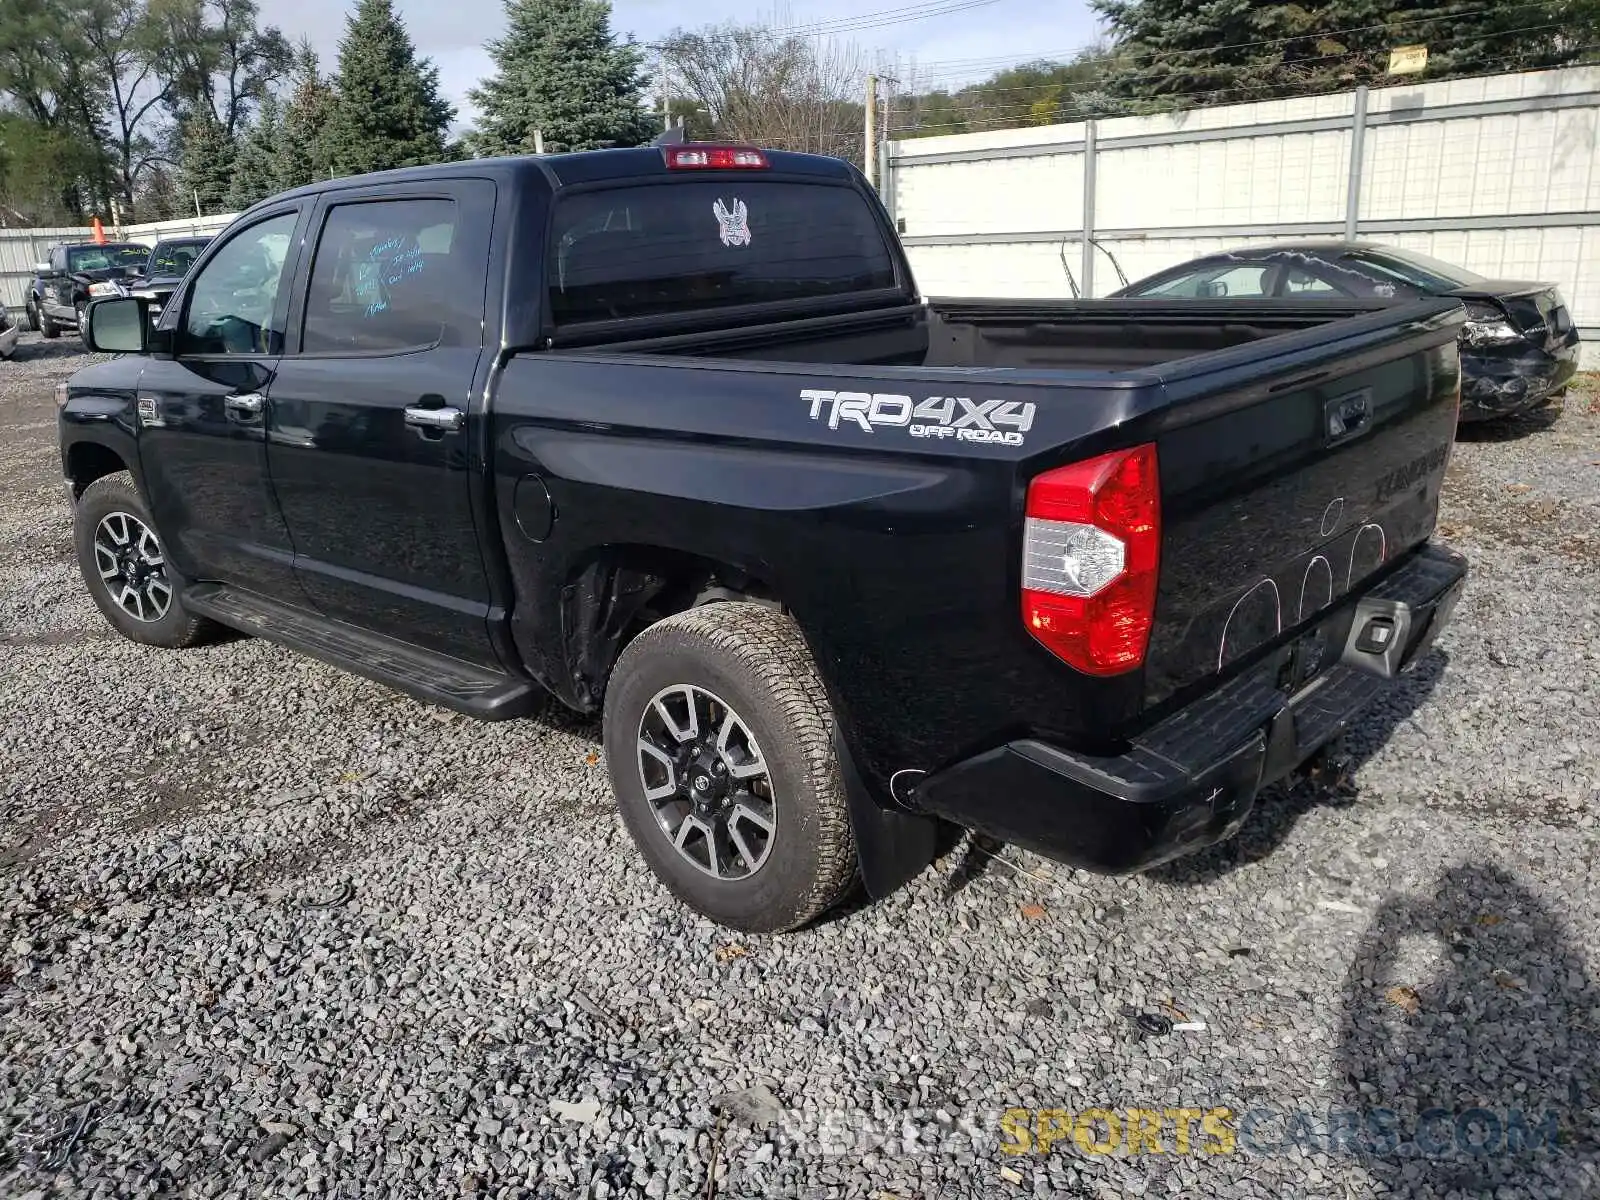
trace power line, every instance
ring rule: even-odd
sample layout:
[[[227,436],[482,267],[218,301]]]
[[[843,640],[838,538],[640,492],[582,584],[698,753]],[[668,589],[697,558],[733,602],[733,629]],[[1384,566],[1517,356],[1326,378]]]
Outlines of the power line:
[[[1002,0],[925,0],[924,3],[879,10],[826,20],[772,28],[771,32],[780,37],[823,38],[943,17],[992,6]],[[662,41],[641,44],[642,48],[659,50],[670,43]]]
[[[1001,0],[932,0],[926,3],[783,27],[777,30],[784,35],[807,36],[829,36],[841,32],[850,32],[918,21],[963,12],[996,4]]]

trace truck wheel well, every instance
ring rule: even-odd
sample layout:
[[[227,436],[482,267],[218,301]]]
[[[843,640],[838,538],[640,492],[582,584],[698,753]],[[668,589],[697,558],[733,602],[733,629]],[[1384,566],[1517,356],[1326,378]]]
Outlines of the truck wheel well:
[[[98,443],[84,442],[73,446],[68,453],[68,472],[72,481],[74,493],[79,496],[91,484],[102,477],[128,470],[128,466],[116,452]]]
[[[563,611],[567,658],[579,707],[592,711],[599,708],[610,672],[625,646],[645,629],[670,616],[706,604],[732,600],[758,602],[782,609],[781,603],[769,584],[746,569],[687,552],[640,546],[611,547],[573,573],[564,590]]]

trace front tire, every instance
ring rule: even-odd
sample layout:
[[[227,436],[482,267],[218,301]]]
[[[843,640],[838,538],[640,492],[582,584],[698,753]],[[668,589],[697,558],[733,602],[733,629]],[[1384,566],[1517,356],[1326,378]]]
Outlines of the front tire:
[[[81,301],[75,304],[75,314],[77,334],[84,347],[88,348],[87,322],[86,315],[88,303]]]
[[[44,339],[53,340],[59,337],[61,331],[60,327],[43,307],[41,303],[37,310],[38,318],[38,330]]]
[[[856,858],[841,769],[834,750],[834,718],[809,653],[793,621],[773,609],[743,601],[707,605],[663,620],[636,637],[617,661],[605,699],[604,739],[609,771],[624,821],[649,866],[678,899],[721,925],[748,932],[780,932],[804,926],[840,900],[855,876]]]
[[[189,613],[183,606],[177,579],[168,572],[163,550],[147,508],[128,473],[121,472],[98,479],[85,490],[74,512],[74,542],[80,570],[96,605],[115,630],[133,642],[169,649],[187,648],[204,640],[215,628],[211,622]]]

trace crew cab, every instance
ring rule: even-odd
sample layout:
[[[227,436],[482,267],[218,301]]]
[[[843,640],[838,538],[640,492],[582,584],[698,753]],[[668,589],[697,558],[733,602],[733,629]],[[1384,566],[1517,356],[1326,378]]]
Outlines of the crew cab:
[[[92,298],[119,295],[118,282],[137,274],[145,265],[151,248],[137,243],[88,242],[80,244],[64,244],[52,248],[48,259],[37,264],[25,305],[29,325],[48,339],[59,337],[62,326],[72,326],[82,333],[84,311]]]
[[[879,200],[854,168],[831,158],[694,144],[448,164],[321,183],[258,203],[209,245],[152,327],[140,297],[98,300],[89,311],[90,345],[125,356],[84,368],[60,388],[59,438],[83,579],[110,624],[137,643],[181,649],[223,626],[265,638],[486,721],[535,715],[547,699],[599,717],[613,792],[640,853],[675,895],[714,920],[746,930],[791,930],[832,906],[857,876],[878,897],[932,860],[941,822],[954,822],[1100,872],[1139,870],[1231,835],[1265,786],[1303,766],[1426,650],[1452,613],[1467,564],[1431,538],[1460,405],[1459,300],[1403,304],[924,300]]]

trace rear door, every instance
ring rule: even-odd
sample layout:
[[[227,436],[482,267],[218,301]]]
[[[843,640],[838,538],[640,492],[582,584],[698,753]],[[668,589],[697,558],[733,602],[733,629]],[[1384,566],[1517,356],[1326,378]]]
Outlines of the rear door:
[[[140,458],[152,511],[175,568],[190,582],[221,581],[290,601],[298,599],[292,571],[293,545],[267,479],[265,395],[282,353],[283,334],[306,204],[275,207],[232,234],[200,268],[185,295],[181,312],[169,315],[161,326],[174,332],[174,355],[145,360],[138,392]]]
[[[323,614],[483,665],[499,666],[490,638],[491,593],[473,514],[473,423],[482,418],[472,399],[481,393],[486,279],[496,188],[485,180],[442,180],[434,183],[336,191],[323,198],[316,211],[291,323],[291,350],[278,366],[269,391],[269,461],[274,486],[296,549],[295,569],[304,591]]]

